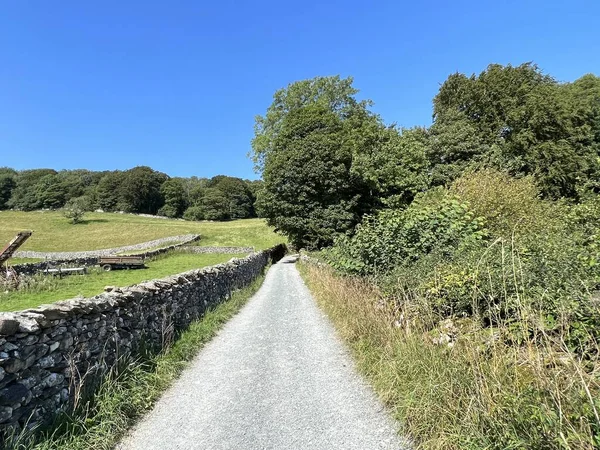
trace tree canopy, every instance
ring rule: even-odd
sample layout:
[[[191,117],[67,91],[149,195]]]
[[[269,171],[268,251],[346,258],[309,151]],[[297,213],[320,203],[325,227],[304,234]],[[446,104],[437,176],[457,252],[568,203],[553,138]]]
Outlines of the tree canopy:
[[[256,117],[252,156],[258,171],[262,172],[264,184],[258,192],[258,206],[261,213],[296,245],[317,248],[330,245],[337,236],[353,234],[363,214],[387,208],[406,208],[419,193],[438,185],[447,186],[466,172],[491,167],[517,177],[532,176],[543,197],[550,199],[566,198],[575,201],[588,194],[600,192],[600,78],[590,73],[571,83],[561,83],[541,71],[535,64],[526,63],[518,66],[492,64],[478,75],[451,74],[441,86],[433,101],[433,124],[428,128],[398,129],[395,125],[385,126],[381,119],[370,111],[371,100],[357,100],[352,78],[320,77],[297,82],[277,91],[265,115]]]
[[[286,234],[294,245],[315,248],[331,244],[337,232],[351,231],[371,205],[373,197],[368,185],[353,168],[354,156],[385,136],[384,127],[379,118],[368,110],[369,101],[358,101],[354,96],[358,91],[352,87],[352,79],[341,79],[337,77],[319,77],[312,80],[295,83],[277,92],[265,118],[257,118],[257,133],[253,142],[255,160],[262,169],[264,184],[258,192],[258,208],[269,223]]]
[[[17,171],[7,168],[0,168],[0,209],[10,208],[28,211],[38,209],[58,209],[77,204],[77,209],[132,212],[137,213],[156,214],[172,218],[186,217],[192,220],[224,220],[256,217],[255,204],[257,187],[260,183],[222,175],[218,175],[210,179],[193,177],[189,178],[172,178],[147,166],[139,166],[125,171],[113,171],[97,172],[86,170],[63,170],[58,172],[51,169],[40,169]],[[191,213],[185,214],[189,208]]]

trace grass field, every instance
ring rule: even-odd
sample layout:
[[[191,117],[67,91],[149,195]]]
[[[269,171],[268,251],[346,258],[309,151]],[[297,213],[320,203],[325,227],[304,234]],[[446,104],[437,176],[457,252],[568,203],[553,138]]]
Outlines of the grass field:
[[[23,245],[22,250],[50,251],[74,251],[93,250],[116,247],[144,242],[164,237],[187,234],[200,234],[202,238],[198,245],[207,246],[247,246],[264,249],[285,241],[284,237],[273,232],[262,219],[248,219],[225,222],[193,222],[178,220],[147,218],[128,214],[108,213],[87,213],[82,223],[73,225],[57,211],[37,211],[31,212],[9,211],[0,211],[0,246],[12,239],[18,231],[30,229],[34,231],[33,236]]]
[[[89,297],[101,293],[107,285],[123,287],[139,283],[143,281],[163,277],[193,269],[225,262],[234,257],[243,257],[247,255],[207,254],[190,254],[173,252],[146,263],[148,269],[128,270],[119,270],[104,272],[99,269],[94,269],[86,275],[72,275],[60,279],[55,277],[39,275],[33,287],[15,291],[0,292],[0,311],[13,311],[36,307],[42,304],[68,299],[80,296]]]

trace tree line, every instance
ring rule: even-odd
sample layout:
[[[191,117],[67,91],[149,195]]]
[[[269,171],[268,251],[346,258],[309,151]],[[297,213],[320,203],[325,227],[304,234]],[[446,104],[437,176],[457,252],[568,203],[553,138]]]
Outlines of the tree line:
[[[368,346],[354,345],[359,362],[407,426],[407,435],[422,448],[598,448],[600,423],[598,414],[600,343],[600,78],[590,74],[568,83],[559,82],[531,64],[516,66],[491,65],[479,75],[450,74],[433,100],[433,123],[430,127],[400,128],[387,124],[370,110],[371,101],[358,101],[351,79],[322,77],[295,83],[277,92],[266,114],[257,118],[253,145],[255,162],[265,181],[256,201],[267,220],[288,236],[295,246],[320,251],[314,255],[328,266],[304,265],[308,281],[352,344],[368,342]]]
[[[0,209],[14,209],[26,211],[41,209],[58,209],[73,203],[80,205],[86,210],[120,211],[160,215],[172,218],[185,218],[189,220],[224,220],[256,217],[255,204],[257,190],[261,183],[223,175],[207,178],[189,177],[191,178],[172,177],[146,166],[140,166],[124,171],[106,171],[35,169],[18,171],[8,168],[0,168]]]
[[[296,246],[316,249],[331,245],[338,235],[351,235],[364,216],[388,208],[405,209],[418,194],[437,186],[448,186],[464,173],[484,168],[496,168],[516,177],[532,176],[543,197],[577,202],[582,198],[600,192],[600,78],[590,73],[573,82],[563,83],[544,73],[534,64],[528,63],[517,66],[492,64],[478,75],[453,74],[448,77],[433,100],[433,124],[429,127],[401,128],[393,124],[388,126],[381,117],[372,112],[370,100],[358,100],[352,78],[322,77],[296,82],[275,93],[273,102],[264,116],[256,117],[254,138],[252,142],[254,163],[265,181],[256,202],[269,223],[286,234]]]

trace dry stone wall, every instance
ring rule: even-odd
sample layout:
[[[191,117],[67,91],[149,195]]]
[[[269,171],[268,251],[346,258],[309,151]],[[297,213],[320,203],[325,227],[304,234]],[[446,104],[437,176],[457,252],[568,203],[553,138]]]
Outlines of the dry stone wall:
[[[142,348],[161,349],[176,331],[184,329],[192,322],[201,317],[206,310],[228,298],[233,290],[246,286],[258,276],[269,262],[275,262],[285,255],[286,247],[281,245],[240,259],[234,259],[227,263],[187,272],[121,289],[115,289],[92,298],[67,300],[15,313],[0,313],[0,433],[12,432],[49,421],[59,412],[72,408],[76,392],[90,380],[99,378],[123,356],[134,354]]]
[[[236,254],[251,253],[255,251],[255,249],[251,247],[235,247],[213,246],[187,246],[182,248],[184,251],[191,253],[206,254],[204,253],[219,254]]]
[[[19,275],[33,275],[44,270],[58,266],[63,267],[89,267],[97,265],[98,261],[98,256],[90,256],[88,257],[78,257],[66,259],[57,259],[44,261],[36,263],[29,263],[11,266]],[[132,253],[131,256],[140,256],[146,258],[157,256],[171,251],[177,249],[182,249],[191,243],[200,240],[200,235],[192,235],[183,242],[152,250],[136,253]]]

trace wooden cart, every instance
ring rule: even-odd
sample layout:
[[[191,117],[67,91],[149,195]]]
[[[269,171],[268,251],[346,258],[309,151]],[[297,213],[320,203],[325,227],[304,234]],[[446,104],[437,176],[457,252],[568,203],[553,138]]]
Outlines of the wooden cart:
[[[98,263],[103,270],[108,271],[122,269],[138,269],[146,267],[144,263],[144,258],[139,256],[109,256],[105,257],[101,257],[98,259]]]

